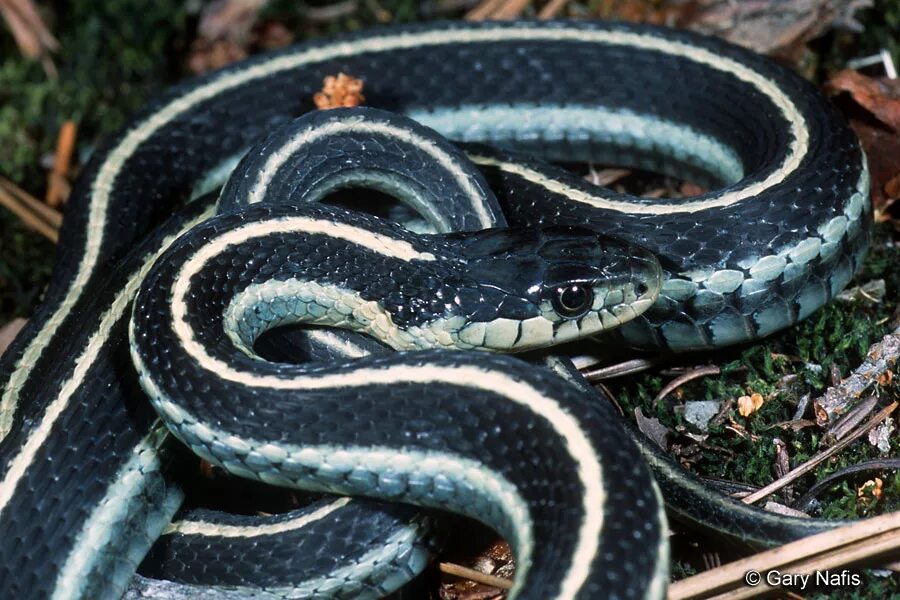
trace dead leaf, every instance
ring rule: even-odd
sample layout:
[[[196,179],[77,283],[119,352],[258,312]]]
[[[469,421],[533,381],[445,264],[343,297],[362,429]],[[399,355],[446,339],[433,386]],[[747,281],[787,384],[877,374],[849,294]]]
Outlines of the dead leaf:
[[[640,431],[664,451],[668,450],[668,437],[670,432],[658,419],[645,417],[640,408],[636,407],[634,411],[637,426]]]
[[[761,53],[772,54],[795,60],[800,56],[806,43],[831,29],[862,31],[862,25],[855,20],[855,12],[872,5],[872,0],[740,0],[666,0],[658,2],[648,2],[644,0],[599,0],[595,12],[599,17],[681,27],[723,38]]]
[[[255,44],[262,50],[271,50],[284,47],[294,42],[294,34],[286,27],[282,24],[275,21],[267,21],[261,25],[255,35]]]
[[[690,181],[686,181],[681,184],[680,189],[681,195],[684,197],[689,197],[698,196],[703,194],[708,190]]]
[[[673,2],[654,3],[643,0],[599,0],[594,12],[600,17],[607,19],[615,19],[641,23],[664,24],[678,18],[678,16],[684,9],[683,3]]]
[[[900,80],[879,79],[871,78],[854,71],[844,71],[836,75],[825,84],[824,89],[829,95],[833,96],[848,118],[852,127],[860,139],[867,156],[871,177],[871,190],[876,222],[894,221],[895,227],[900,227],[900,215],[892,211],[892,207],[900,198]]]
[[[859,286],[855,286],[844,290],[837,295],[835,299],[842,302],[860,302],[874,304],[881,303],[884,299],[886,292],[886,282],[882,279],[877,279],[865,283]]]
[[[773,501],[767,501],[763,507],[767,511],[781,515],[802,518],[809,518],[809,515],[803,512]]]
[[[188,59],[188,68],[195,74],[200,74],[220,68],[248,57],[248,51],[238,43],[228,40],[214,40],[196,39],[193,44]]]
[[[228,39],[239,43],[248,41],[252,28],[256,22],[259,11],[267,4],[269,0],[217,0],[206,5],[202,10],[198,27],[198,33],[201,38],[209,40]]]
[[[872,6],[872,0],[747,0],[736,2],[732,0],[692,0],[685,2],[676,2],[682,6],[676,25],[717,36],[760,53],[776,55],[796,59],[807,42],[834,28],[862,32],[862,27],[855,19],[855,11]]]
[[[879,121],[895,132],[900,133],[900,79],[882,79],[872,78],[852,70],[845,70],[835,75],[825,84],[824,89],[828,94],[833,96],[845,92],[850,94],[855,102]]]
[[[773,469],[776,479],[779,479],[783,477],[791,470],[790,461],[790,455],[787,445],[779,438],[774,438],[773,442],[776,451]],[[790,490],[792,486],[787,486],[785,490]]]

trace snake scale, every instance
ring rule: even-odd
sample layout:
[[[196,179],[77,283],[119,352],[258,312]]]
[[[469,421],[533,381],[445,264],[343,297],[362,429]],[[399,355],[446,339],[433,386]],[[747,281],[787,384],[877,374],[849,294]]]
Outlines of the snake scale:
[[[72,190],[52,280],[36,313],[2,359],[0,409],[0,590],[16,598],[354,598],[387,596],[423,569],[440,538],[437,508],[480,519],[509,539],[519,562],[513,595],[519,598],[662,597],[668,576],[668,548],[660,488],[674,516],[755,545],[778,543],[833,526],[829,522],[772,515],[718,496],[627,429],[563,356],[535,350],[600,333],[604,343],[677,351],[716,348],[755,340],[794,324],[825,304],[847,283],[865,255],[871,231],[867,168],[859,144],[838,113],[809,84],[788,70],[725,42],[680,31],[612,22],[436,23],[383,29],[303,45],[255,58],[173,88],[148,106],[86,166]],[[187,448],[238,478],[332,495],[275,515],[232,515],[201,508],[185,509],[177,469]],[[620,164],[689,178],[713,190],[688,199],[640,199],[595,187],[553,164],[588,161]],[[365,81],[366,108],[310,113],[323,77],[346,72]],[[403,226],[345,209],[347,204],[400,221]],[[317,325],[304,333],[282,326]]]

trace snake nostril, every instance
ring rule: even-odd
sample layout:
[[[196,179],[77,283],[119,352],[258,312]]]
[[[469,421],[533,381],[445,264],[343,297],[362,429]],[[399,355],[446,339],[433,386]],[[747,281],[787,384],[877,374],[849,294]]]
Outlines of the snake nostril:
[[[637,284],[636,288],[638,296],[642,296],[648,292],[649,288],[647,284],[643,282],[641,282]]]

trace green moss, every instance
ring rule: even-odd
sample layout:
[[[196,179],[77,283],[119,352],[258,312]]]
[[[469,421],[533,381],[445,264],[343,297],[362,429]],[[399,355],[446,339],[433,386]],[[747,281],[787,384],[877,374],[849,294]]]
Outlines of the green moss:
[[[675,409],[685,401],[706,399],[725,400],[759,392],[766,400],[761,409],[746,418],[740,415],[735,404],[721,424],[711,426],[703,443],[698,446],[699,456],[693,467],[700,474],[740,481],[759,486],[772,482],[776,436],[787,444],[792,465],[800,464],[821,450],[821,430],[814,426],[795,431],[778,425],[792,419],[801,395],[809,393],[813,396],[823,393],[830,383],[832,365],[837,365],[844,378],[862,362],[870,346],[881,339],[888,330],[888,319],[895,312],[898,277],[890,266],[900,263],[900,249],[888,242],[893,232],[885,228],[879,230],[873,250],[855,281],[865,282],[875,278],[885,278],[888,302],[874,306],[860,302],[836,302],[824,308],[796,327],[752,347],[721,352],[713,356],[696,355],[682,358],[685,364],[701,364],[708,360],[723,366],[721,375],[690,382],[653,408],[653,399],[668,380],[655,373],[612,382],[611,389],[627,413],[637,405],[675,430],[690,431]],[[858,502],[854,480],[823,496],[821,515],[831,518],[851,518],[896,509],[899,497],[896,477],[887,477],[882,501]],[[800,491],[843,467],[880,457],[878,450],[864,440],[853,445],[795,485]],[[896,385],[875,390],[886,399],[898,398]],[[791,385],[784,384],[794,372],[801,377]],[[676,442],[690,445],[692,441],[684,437]]]
[[[54,58],[58,68],[58,79],[49,78],[39,63],[22,58],[5,28],[0,30],[0,172],[36,195],[43,192],[46,174],[41,165],[41,157],[52,153],[59,127],[68,118],[79,123],[78,150],[83,153],[92,149],[98,140],[121,129],[128,117],[152,94],[182,74],[176,66],[187,38],[186,15],[181,0],[165,0],[149,3],[136,0],[114,0],[107,2],[78,1],[59,2],[48,16],[62,48]],[[48,277],[53,254],[52,246],[37,235],[26,231],[15,217],[5,210],[0,210],[0,324],[14,315],[24,316],[31,312]]]

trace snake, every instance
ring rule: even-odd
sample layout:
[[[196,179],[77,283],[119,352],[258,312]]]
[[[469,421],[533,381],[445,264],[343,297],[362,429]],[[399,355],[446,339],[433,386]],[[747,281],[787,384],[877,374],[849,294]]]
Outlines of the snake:
[[[667,526],[662,497],[674,517],[753,545],[772,545],[834,526],[834,522],[775,515],[716,494],[625,425],[565,357],[566,342],[591,336],[613,347],[682,352],[752,342],[795,324],[825,304],[847,284],[865,256],[872,230],[868,170],[859,142],[835,108],[798,74],[727,42],[683,31],[621,22],[448,22],[375,29],[264,54],[176,86],[145,107],[122,132],[94,154],[72,187],[53,275],[40,306],[0,361],[0,523],[0,589],[21,598],[175,598],[380,597],[397,590],[423,569],[439,543],[440,510],[477,518],[509,539],[519,565],[511,595],[518,598],[663,597],[668,576]],[[190,450],[229,474],[265,484],[324,494],[309,505],[265,516],[186,507],[178,468]],[[642,198],[595,186],[562,166],[586,162],[616,164],[690,179],[710,190],[688,198]],[[365,82],[366,108],[315,112],[312,99],[325,77],[345,72]]]

